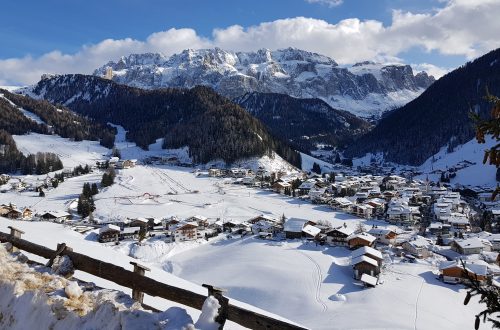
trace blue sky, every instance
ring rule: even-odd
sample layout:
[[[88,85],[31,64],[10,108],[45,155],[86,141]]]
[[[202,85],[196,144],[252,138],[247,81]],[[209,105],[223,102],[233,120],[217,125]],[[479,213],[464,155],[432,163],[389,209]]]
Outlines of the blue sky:
[[[159,51],[169,54],[188,47],[193,48],[218,46],[235,50],[292,46],[322,53],[332,57],[342,64],[371,59],[393,60],[411,64],[444,69],[454,68],[498,45],[498,39],[486,35],[487,43],[478,45],[477,28],[460,22],[475,14],[480,22],[492,20],[488,13],[478,14],[477,9],[485,10],[498,20],[498,7],[493,0],[254,0],[143,0],[45,0],[17,0],[3,2],[0,14],[0,71],[19,70],[23,63],[35,66],[38,72],[77,67],[87,71],[98,63],[137,51]],[[33,80],[27,75],[10,79],[0,72],[0,83]],[[459,39],[452,36],[458,28],[464,30]],[[453,14],[457,16],[457,27],[449,22]],[[107,38],[115,41],[109,45],[103,43]],[[213,34],[216,29],[223,31],[218,35]],[[87,56],[93,56],[96,61],[90,61]],[[151,43],[152,34],[158,37]],[[478,6],[474,8],[469,4],[475,2]],[[349,33],[354,29],[356,34]]]

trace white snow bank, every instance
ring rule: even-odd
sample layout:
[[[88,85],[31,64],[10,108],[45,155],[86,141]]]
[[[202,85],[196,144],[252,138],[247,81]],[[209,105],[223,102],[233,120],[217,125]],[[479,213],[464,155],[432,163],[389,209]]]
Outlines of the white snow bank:
[[[128,296],[118,291],[106,290],[95,290],[83,292],[82,288],[77,283],[47,272],[49,268],[34,269],[16,260],[8,254],[4,246],[0,244],[0,311],[0,329],[7,329],[114,329],[194,329],[192,319],[183,308],[173,307],[164,312],[156,313],[144,310]],[[217,304],[210,300],[199,321],[202,326],[208,326],[201,329],[214,329],[213,322],[217,309],[213,310]]]

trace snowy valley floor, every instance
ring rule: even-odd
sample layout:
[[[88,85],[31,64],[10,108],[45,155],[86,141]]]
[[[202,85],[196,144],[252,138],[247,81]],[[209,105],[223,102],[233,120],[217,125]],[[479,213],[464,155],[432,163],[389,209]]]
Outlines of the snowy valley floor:
[[[379,286],[371,289],[364,289],[353,281],[349,258],[350,251],[344,248],[328,248],[301,241],[264,241],[252,237],[227,239],[221,237],[210,241],[168,244],[155,237],[140,247],[131,242],[123,242],[117,246],[108,246],[97,243],[95,231],[82,235],[65,226],[53,223],[16,221],[0,218],[0,231],[7,232],[7,226],[15,226],[27,232],[22,238],[55,249],[57,243],[65,242],[76,251],[130,269],[133,255],[152,270],[146,276],[205,295],[206,291],[200,284],[207,283],[225,288],[233,303],[255,309],[262,308],[261,313],[276,314],[314,329],[467,329],[473,328],[474,316],[483,307],[473,302],[464,307],[465,290],[462,286],[444,284],[436,279],[436,263],[439,259],[411,264],[403,263],[396,257],[387,257]],[[199,214],[207,217],[212,221],[216,219],[243,221],[260,214],[326,220],[335,226],[346,225],[354,228],[360,221],[367,225],[387,226],[383,222],[367,221],[321,206],[264,191],[226,183],[223,179],[196,177],[191,168],[156,166],[139,166],[119,172],[114,185],[101,191],[95,198],[97,210],[94,214],[95,218],[176,217],[183,218]],[[74,209],[84,182],[100,182],[102,173],[97,172],[65,180],[55,189],[47,190],[44,199],[34,192],[18,192],[11,190],[0,194],[0,203],[15,203],[19,208],[30,207],[36,212]],[[92,164],[110,152],[95,142],[85,141],[76,143],[54,136],[15,136],[16,142],[22,152],[46,151],[48,146],[59,155],[67,168],[82,164]],[[200,312],[162,299],[146,296],[145,303],[164,311],[174,306],[183,308],[196,320]],[[144,152],[124,141],[122,129],[117,142],[125,158],[139,158]],[[95,282],[99,286],[123,291],[130,295],[130,290],[81,272],[76,272],[76,276],[82,280]],[[47,176],[24,176],[18,178],[28,183],[40,184]],[[158,146],[152,145],[147,155],[161,152]],[[241,328],[233,323],[228,323],[226,329]],[[46,261],[30,255],[35,260]]]
[[[413,264],[401,263],[396,257],[393,264],[388,258],[381,278],[382,284],[372,289],[364,289],[353,282],[348,249],[324,247],[302,241],[264,241],[252,237],[215,240],[181,244],[168,244],[154,238],[141,247],[125,242],[117,246],[104,246],[94,241],[95,233],[82,235],[64,226],[52,223],[11,221],[0,217],[0,230],[5,232],[10,224],[26,231],[25,239],[54,248],[57,243],[65,242],[79,252],[129,268],[130,254],[140,258],[142,263],[153,269],[147,276],[203,294],[207,292],[199,285],[207,283],[226,288],[230,297],[316,329],[470,329],[481,306],[474,304],[464,307],[465,290],[460,286],[448,285],[438,281],[433,273],[438,268],[429,261]],[[361,221],[368,225],[375,223],[384,227],[383,222],[369,222],[320,206],[255,189],[223,183],[221,179],[195,177],[191,169],[147,166],[139,166],[119,173],[115,185],[105,189],[96,196],[96,217],[166,217],[175,215],[181,218],[198,214],[214,219],[221,218],[242,221],[262,213],[279,216],[310,218],[328,220],[334,225],[355,226]],[[0,195],[0,203],[15,202],[19,207],[32,206],[36,211],[51,210],[64,210],[72,206],[84,182],[100,182],[101,173],[95,173],[67,180],[41,198],[32,192],[8,192]],[[124,290],[116,285],[83,273],[77,275],[83,280],[93,281],[103,287]],[[176,305],[158,298],[146,297],[145,302],[163,310]],[[190,315],[199,315],[198,311],[187,309]],[[228,328],[237,327],[229,323]]]

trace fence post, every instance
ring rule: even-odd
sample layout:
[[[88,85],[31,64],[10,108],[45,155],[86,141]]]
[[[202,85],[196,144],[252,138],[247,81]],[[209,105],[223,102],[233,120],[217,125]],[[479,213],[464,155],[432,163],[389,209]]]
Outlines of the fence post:
[[[135,262],[130,262],[134,267],[134,273],[136,273],[142,276],[144,276],[146,271],[150,271],[150,269]],[[134,288],[132,288],[132,298],[136,301],[142,304],[143,303],[144,293]]]
[[[228,315],[228,311],[229,299],[223,296],[223,293],[227,291],[226,290],[206,284],[202,284],[202,286],[208,289],[208,295],[213,297],[217,299],[220,305],[220,307],[218,311],[218,314],[215,320],[220,326],[219,325],[219,330],[222,330],[226,321]]]
[[[22,234],[26,233],[25,232],[14,227],[10,226],[7,227],[10,229],[10,235],[15,238],[21,238]],[[15,252],[19,251],[17,247],[15,247],[11,242],[11,247],[8,252],[14,253]]]

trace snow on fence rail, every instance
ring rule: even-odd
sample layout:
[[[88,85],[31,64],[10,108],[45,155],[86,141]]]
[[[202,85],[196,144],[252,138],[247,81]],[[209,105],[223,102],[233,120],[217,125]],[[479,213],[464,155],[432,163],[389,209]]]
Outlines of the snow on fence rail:
[[[122,267],[83,255],[75,252],[64,244],[58,244],[57,250],[52,250],[46,247],[21,239],[22,231],[10,226],[11,234],[0,232],[0,243],[10,242],[14,249],[23,250],[50,260],[49,263],[57,256],[68,256],[71,260],[75,269],[79,270],[110,281],[133,290],[133,297],[142,300],[143,294],[159,297],[194,308],[201,310],[206,297],[188,290],[169,285],[144,276],[144,268],[134,264],[134,271],[127,270]],[[218,299],[221,306],[218,322],[223,325],[226,319],[252,329],[305,329],[305,328],[230,304],[227,298],[222,295],[223,290],[204,284],[208,291],[209,296],[213,296]]]

